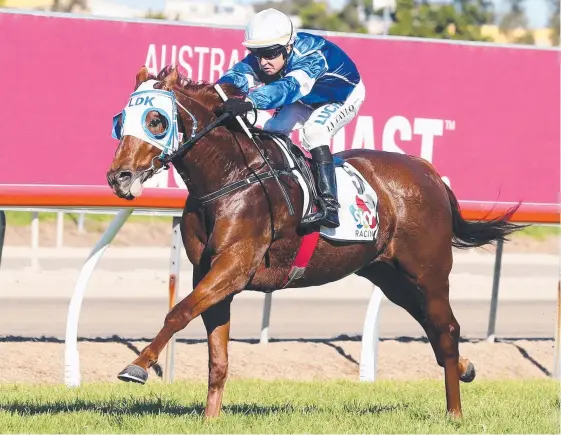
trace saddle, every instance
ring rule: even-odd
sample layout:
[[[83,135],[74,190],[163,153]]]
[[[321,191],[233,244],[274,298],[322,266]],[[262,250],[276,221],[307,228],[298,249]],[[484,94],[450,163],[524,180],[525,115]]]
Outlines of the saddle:
[[[261,139],[271,139],[279,146],[283,154],[284,166],[287,170],[293,173],[300,183],[304,192],[305,203],[302,215],[302,219],[321,210],[325,211],[325,205],[322,198],[318,194],[316,183],[311,170],[311,158],[306,157],[303,151],[291,140],[289,136],[281,133],[274,132],[270,132],[255,128],[249,128],[252,134]],[[334,155],[334,166],[341,166],[345,161],[341,158]]]
[[[298,231],[303,237],[297,250],[290,269],[283,282],[283,288],[302,277],[316,248],[319,238],[323,238],[343,242],[371,242],[377,238],[379,228],[378,221],[378,199],[377,194],[360,172],[349,163],[339,156],[333,156],[337,175],[336,179],[338,192],[338,201],[341,205],[339,216],[341,224],[336,228],[329,228],[322,226],[318,229],[310,226],[301,225]],[[304,153],[287,135],[255,129],[251,133],[261,140],[266,138],[274,141],[282,152],[284,161],[283,172],[291,175],[295,178],[303,192],[304,199],[302,209],[302,219],[319,211],[325,213],[325,209],[322,198],[317,193],[316,183],[311,170],[311,158],[306,157]]]

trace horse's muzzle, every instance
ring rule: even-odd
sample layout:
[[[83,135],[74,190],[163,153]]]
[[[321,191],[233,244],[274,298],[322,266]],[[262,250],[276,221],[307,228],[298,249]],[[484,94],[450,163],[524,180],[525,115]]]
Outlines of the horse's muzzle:
[[[116,196],[125,199],[132,200],[134,197],[130,192],[131,187],[134,180],[134,175],[132,171],[128,170],[123,170],[119,171],[109,171],[107,175],[107,180],[109,185],[112,189]]]

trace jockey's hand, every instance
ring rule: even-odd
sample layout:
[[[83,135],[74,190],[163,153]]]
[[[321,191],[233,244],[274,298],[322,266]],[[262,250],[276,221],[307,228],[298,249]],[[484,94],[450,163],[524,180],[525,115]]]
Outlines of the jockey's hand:
[[[233,116],[244,114],[249,111],[253,109],[253,105],[250,101],[237,98],[230,98],[223,103],[223,108],[224,112],[228,112]]]

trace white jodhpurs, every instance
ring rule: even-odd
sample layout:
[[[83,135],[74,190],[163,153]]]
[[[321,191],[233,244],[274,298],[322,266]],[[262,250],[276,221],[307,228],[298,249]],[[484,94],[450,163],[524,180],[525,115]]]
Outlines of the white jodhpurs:
[[[330,140],[338,131],[352,120],[356,115],[365,98],[365,88],[361,80],[344,103],[331,103],[323,105],[315,109],[299,102],[294,103],[283,107],[271,118],[264,124],[263,129],[269,131],[282,133],[287,135],[296,130],[303,129],[303,138],[302,145],[307,151],[320,146],[329,146]]]

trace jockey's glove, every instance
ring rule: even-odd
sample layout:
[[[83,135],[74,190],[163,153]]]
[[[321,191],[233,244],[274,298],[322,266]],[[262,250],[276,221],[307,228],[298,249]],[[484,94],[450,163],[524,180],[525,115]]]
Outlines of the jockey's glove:
[[[224,112],[228,112],[233,116],[244,114],[249,111],[253,109],[253,105],[251,101],[239,99],[240,98],[230,98],[223,103],[223,108]]]

